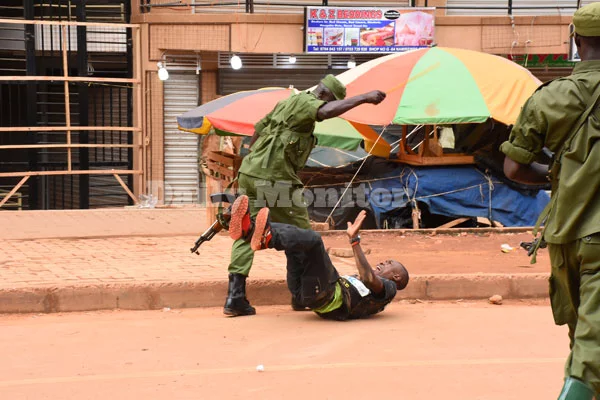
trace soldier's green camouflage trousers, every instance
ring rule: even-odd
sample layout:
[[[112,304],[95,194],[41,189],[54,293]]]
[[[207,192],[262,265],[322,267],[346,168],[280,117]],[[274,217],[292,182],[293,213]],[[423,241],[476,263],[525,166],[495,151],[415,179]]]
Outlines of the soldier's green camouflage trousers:
[[[548,244],[549,253],[552,266],[550,280],[550,297],[554,318],[557,325],[568,324],[571,351],[565,365],[565,377],[571,376],[584,382],[594,389],[597,399],[600,392],[600,232],[566,244]]]
[[[243,174],[238,174],[238,188],[240,193],[248,196],[251,215],[255,217],[259,210],[267,205],[270,209],[270,217],[273,222],[286,223],[305,229],[311,229],[309,217],[302,194],[302,188],[281,182],[270,182]],[[241,239],[234,242],[231,254],[231,261],[228,269],[230,273],[237,273],[247,276],[252,266],[254,255],[249,243]],[[289,263],[293,262],[294,256],[286,253]]]

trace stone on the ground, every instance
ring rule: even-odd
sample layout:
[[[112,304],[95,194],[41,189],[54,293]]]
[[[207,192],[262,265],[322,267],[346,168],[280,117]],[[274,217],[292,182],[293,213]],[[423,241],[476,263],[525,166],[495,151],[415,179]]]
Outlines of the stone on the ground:
[[[489,302],[492,304],[501,305],[503,300],[502,296],[498,295],[494,295],[489,298]]]
[[[329,224],[327,223],[325,223],[311,222],[311,229],[318,232],[321,231],[328,231],[329,229]]]

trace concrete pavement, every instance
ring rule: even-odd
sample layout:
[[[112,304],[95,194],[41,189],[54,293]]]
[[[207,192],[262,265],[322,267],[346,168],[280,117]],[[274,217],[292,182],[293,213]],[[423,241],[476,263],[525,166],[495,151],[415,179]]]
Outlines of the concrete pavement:
[[[116,208],[85,210],[52,210],[12,211],[0,210],[0,240],[25,240],[49,238],[92,238],[126,236],[153,236],[194,235],[198,230],[206,225],[206,209],[201,207],[186,206],[182,207],[158,208],[152,209],[126,208]]]
[[[49,312],[109,309],[149,309],[221,306],[225,298],[227,273],[231,241],[223,232],[202,246],[200,256],[189,253],[189,248],[207,225],[204,208],[190,208],[141,210],[131,209],[65,211],[0,212],[0,312]],[[411,281],[407,289],[399,293],[398,299],[484,299],[498,293],[506,298],[537,298],[547,296],[547,259],[542,255],[540,263],[533,273],[521,273],[520,264],[528,264],[527,256],[518,253],[505,255],[497,250],[499,241],[520,239],[509,232],[505,237],[487,238],[471,233],[431,236],[431,231],[420,235],[412,232],[364,233],[366,243],[370,234],[380,242],[403,244],[402,259],[411,271]],[[255,305],[288,304],[289,297],[285,283],[284,254],[269,250],[257,253],[248,288],[248,296]],[[354,261],[349,258],[331,257],[341,274],[355,273]],[[342,235],[326,234],[324,240],[336,247],[346,242]],[[496,262],[498,266],[479,271],[482,261],[487,264]],[[374,247],[376,253],[385,251]]]

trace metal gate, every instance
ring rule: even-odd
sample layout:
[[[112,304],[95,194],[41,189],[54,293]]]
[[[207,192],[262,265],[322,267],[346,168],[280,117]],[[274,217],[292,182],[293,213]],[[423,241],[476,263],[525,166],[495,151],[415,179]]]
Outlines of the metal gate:
[[[165,169],[164,173],[165,179],[165,204],[195,204],[200,202],[199,189],[199,172],[198,157],[199,135],[182,132],[177,129],[176,117],[199,105],[199,75],[194,74],[172,73],[168,80],[164,81],[164,139]]]
[[[134,142],[134,138],[141,128],[133,126],[133,90],[139,90],[138,78],[134,79],[133,46],[138,38],[139,26],[129,24],[129,2],[125,0],[76,0],[3,0],[0,9],[0,116],[0,208],[12,197],[24,209],[67,209],[109,207],[131,204],[134,196],[130,195],[135,176],[141,175],[141,170],[133,172],[133,149],[143,146]]]

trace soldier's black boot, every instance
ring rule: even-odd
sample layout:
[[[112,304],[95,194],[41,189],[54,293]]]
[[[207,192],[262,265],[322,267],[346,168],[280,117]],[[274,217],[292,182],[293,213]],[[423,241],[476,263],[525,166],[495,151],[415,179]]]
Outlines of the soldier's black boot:
[[[255,315],[256,313],[255,308],[251,306],[246,297],[246,276],[241,274],[229,273],[229,279],[228,294],[224,308],[224,314],[231,316]]]
[[[593,400],[594,396],[594,390],[583,382],[577,379],[569,377],[565,380],[563,388],[557,400]]]

